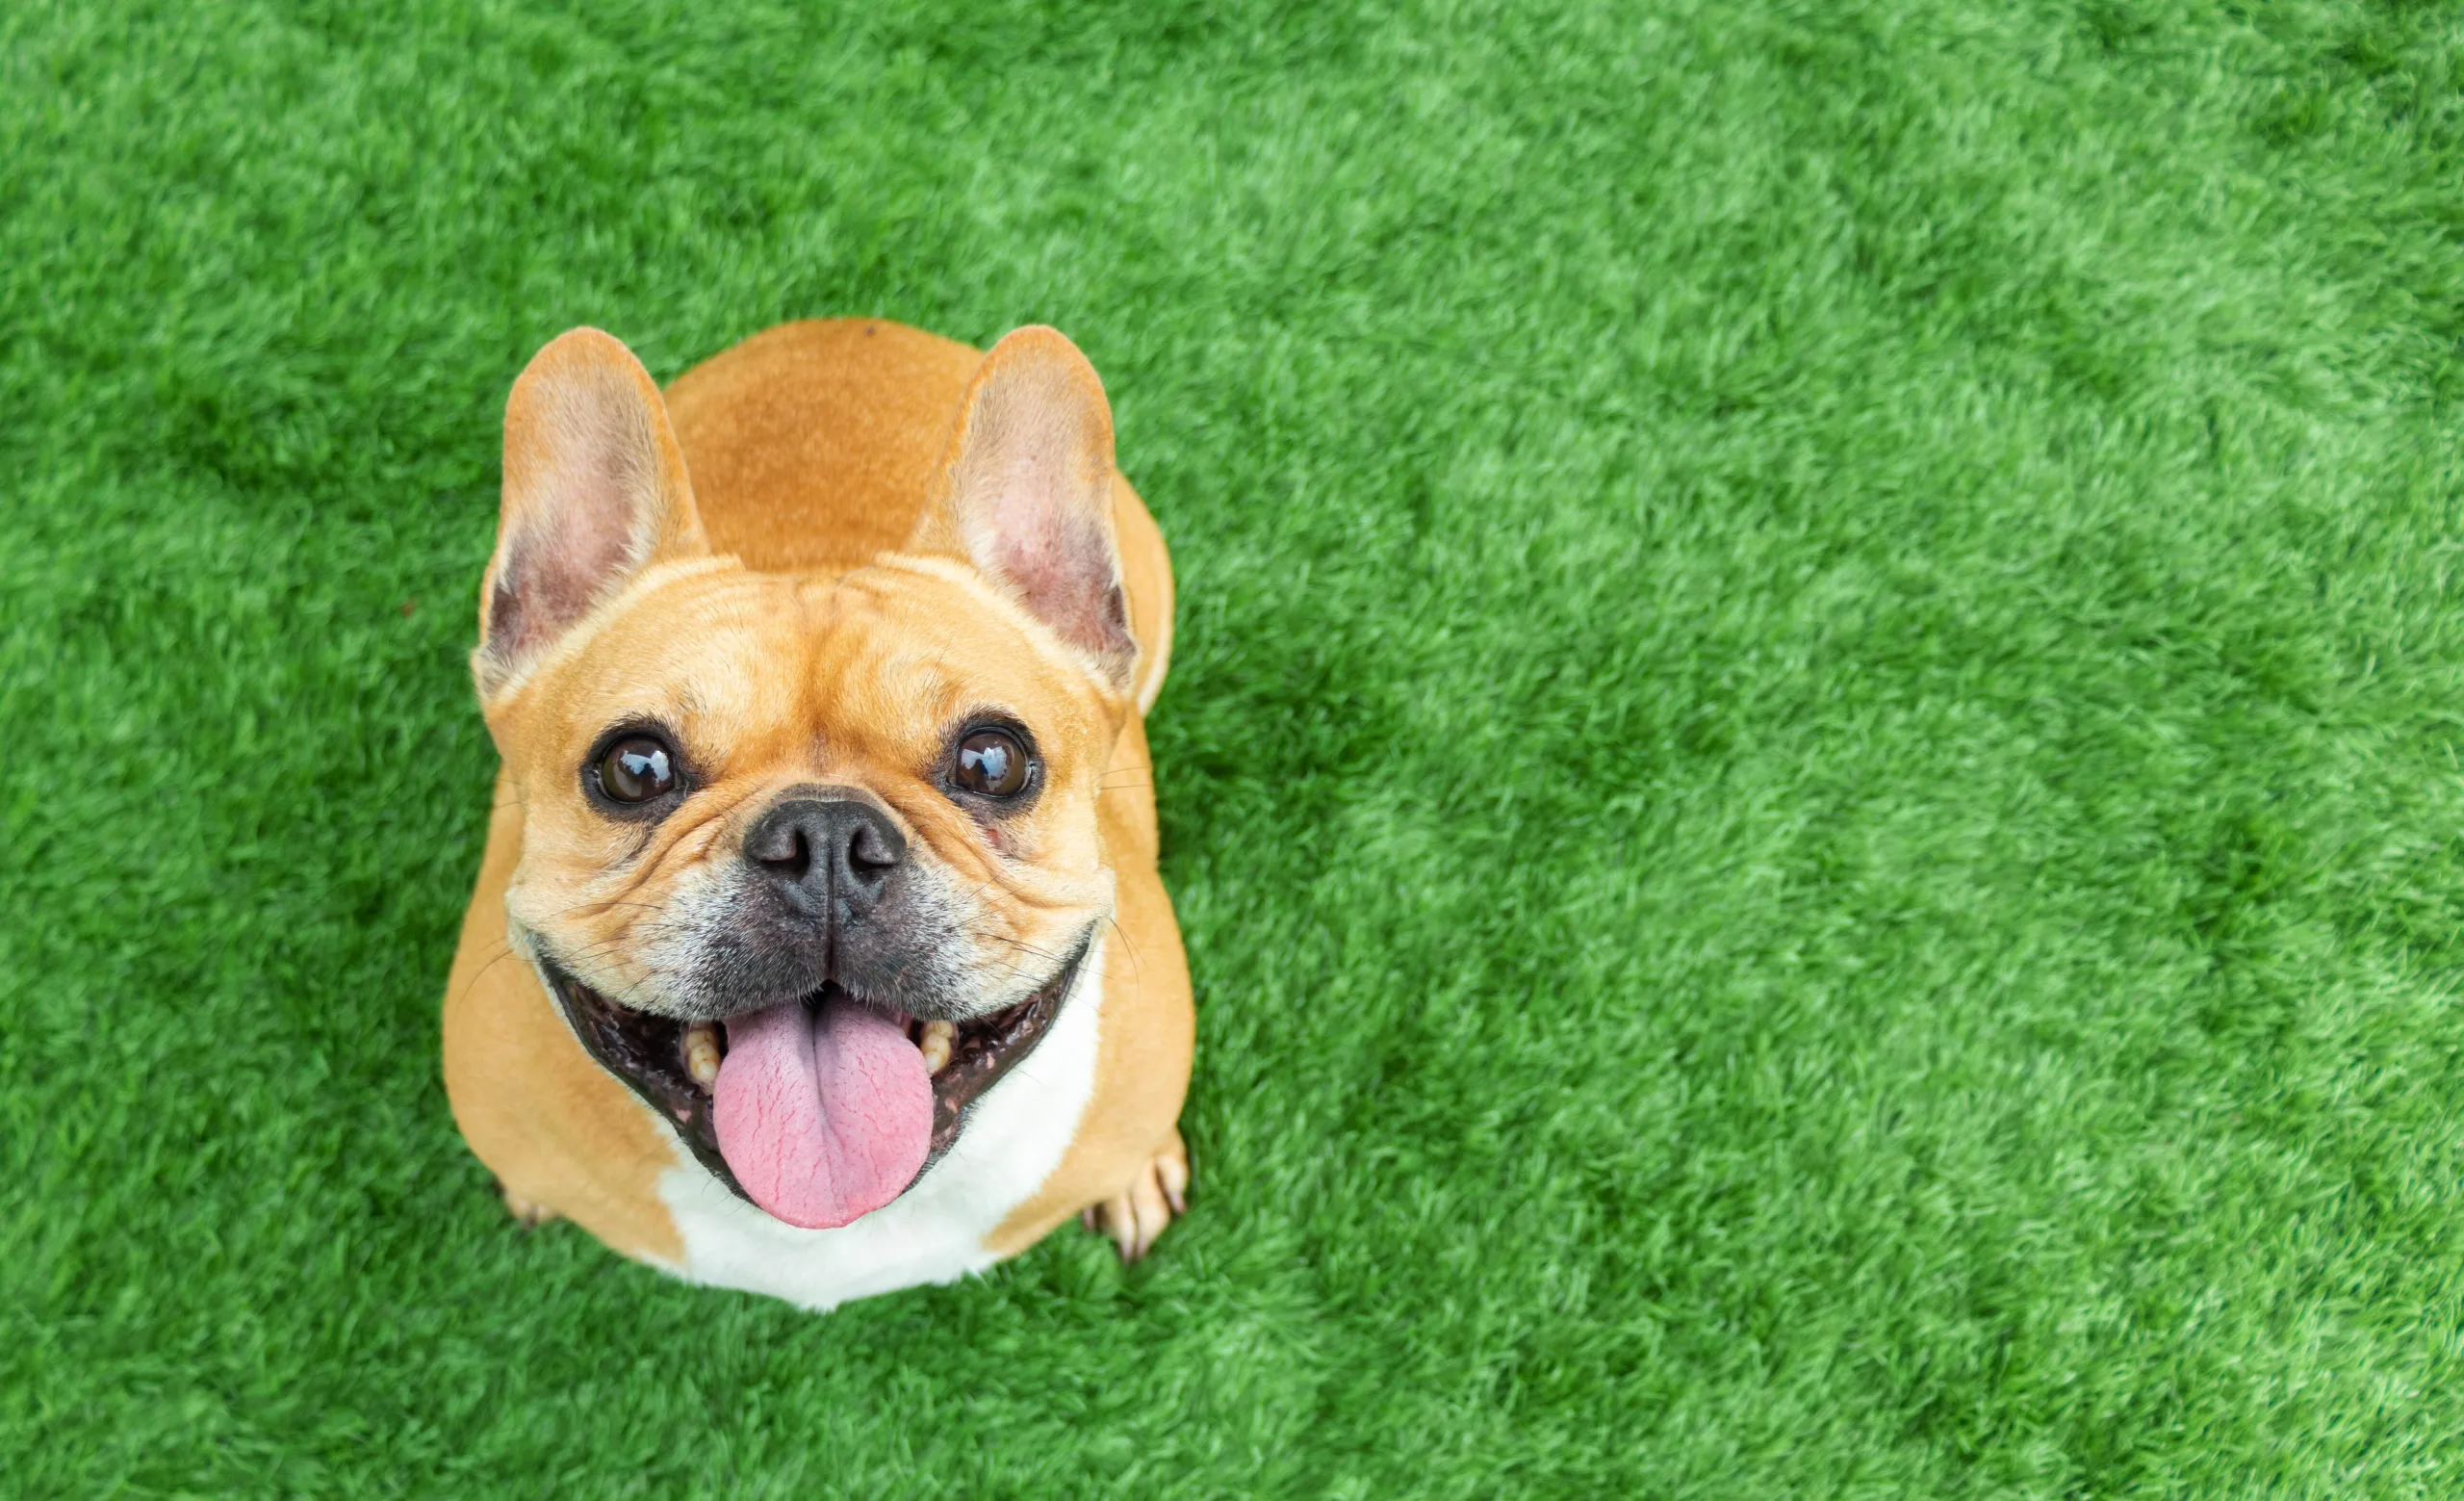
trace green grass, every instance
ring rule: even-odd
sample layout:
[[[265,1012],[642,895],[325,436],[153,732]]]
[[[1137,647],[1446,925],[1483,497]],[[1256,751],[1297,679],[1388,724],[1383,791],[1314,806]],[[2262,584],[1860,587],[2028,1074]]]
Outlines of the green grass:
[[[2464,1486],[2464,11],[2449,5],[1788,0],[1627,5],[631,5],[555,14],[493,3],[42,5],[0,11],[0,1488],[13,1496],[2454,1496]],[[569,1227],[517,1234],[451,1130],[437,1074],[436,1012],[493,774],[462,662],[493,525],[500,401],[524,358],[577,322],[614,329],[663,377],[777,320],[879,314],[978,341],[1046,320],[1082,341],[1115,395],[1122,458],[1172,540],[1183,591],[1174,675],[1153,724],[1167,853],[1200,997],[1194,1214],[1135,1270],[1073,1229],[986,1280],[808,1315],[624,1265]]]

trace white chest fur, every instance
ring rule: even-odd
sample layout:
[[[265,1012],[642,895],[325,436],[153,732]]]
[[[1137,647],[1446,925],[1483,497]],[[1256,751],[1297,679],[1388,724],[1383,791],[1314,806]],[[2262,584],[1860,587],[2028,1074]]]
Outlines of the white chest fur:
[[[917,1184],[890,1204],[838,1229],[807,1230],[785,1225],[732,1193],[678,1145],[678,1163],[663,1175],[659,1192],[680,1233],[686,1255],[677,1272],[690,1281],[772,1295],[818,1311],[854,1299],[927,1282],[946,1282],[994,1262],[985,1239],[1040,1187],[1063,1158],[1092,1093],[1107,945],[1099,934],[1048,1031],[1033,1050],[974,1102],[959,1140]]]

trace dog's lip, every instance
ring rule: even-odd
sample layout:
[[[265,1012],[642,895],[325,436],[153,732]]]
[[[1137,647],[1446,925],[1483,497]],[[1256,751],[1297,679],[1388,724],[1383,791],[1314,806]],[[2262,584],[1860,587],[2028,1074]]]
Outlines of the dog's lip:
[[[685,1038],[688,1027],[705,1025],[622,1006],[580,981],[544,952],[538,965],[566,1021],[590,1056],[670,1124],[694,1157],[734,1195],[752,1203],[719,1151],[712,1094],[695,1080],[686,1062]],[[956,1023],[948,1062],[933,1075],[933,1126],[927,1156],[908,1187],[911,1189],[953,1146],[964,1125],[967,1108],[1040,1043],[1071,989],[1091,942],[1091,929],[1051,978],[1024,999],[990,1016]],[[811,998],[840,994],[834,985],[824,985]],[[893,1012],[893,1020],[916,1021]]]

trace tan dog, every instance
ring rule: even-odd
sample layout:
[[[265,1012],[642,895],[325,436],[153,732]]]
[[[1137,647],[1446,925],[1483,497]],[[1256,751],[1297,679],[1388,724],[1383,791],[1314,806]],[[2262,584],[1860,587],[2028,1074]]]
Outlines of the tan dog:
[[[680,376],[663,397],[619,341],[578,328],[539,352],[509,400],[500,535],[482,588],[474,675],[502,764],[489,840],[445,1000],[445,1075],[456,1122],[520,1218],[572,1217],[617,1250],[699,1281],[771,1293],[811,1307],[985,1268],[1082,1211],[1135,1258],[1180,1209],[1189,1171],[1176,1125],[1192,1058],[1193,1010],[1183,949],[1162,882],[1142,716],[1161,687],[1170,646],[1172,582],[1162,535],[1114,464],[1111,414],[1096,375],[1067,339],[1043,327],[1013,332],[988,354],[890,323],[848,321],[774,327]]]

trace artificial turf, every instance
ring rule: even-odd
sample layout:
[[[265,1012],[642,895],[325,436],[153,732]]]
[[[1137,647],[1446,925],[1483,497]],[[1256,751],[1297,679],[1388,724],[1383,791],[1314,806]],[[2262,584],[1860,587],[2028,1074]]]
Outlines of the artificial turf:
[[[2458,338],[2464,335],[2464,13],[2452,6],[1896,3],[1270,5],[266,5],[0,8],[0,1490],[10,1495],[1773,1496],[2455,1495],[2464,1486],[2464,1073]],[[494,519],[500,401],[528,353],[578,322],[615,330],[663,377],[781,319],[878,314],[981,342],[1027,321],[1064,326],[1108,377],[1123,463],[1167,529],[1183,589],[1174,674],[1152,724],[1167,854],[1200,998],[1193,1213],[1136,1269],[1072,1229],[984,1280],[810,1315],[623,1264],[570,1227],[518,1233],[452,1132],[437,1074],[437,1007],[493,772],[462,662]]]

